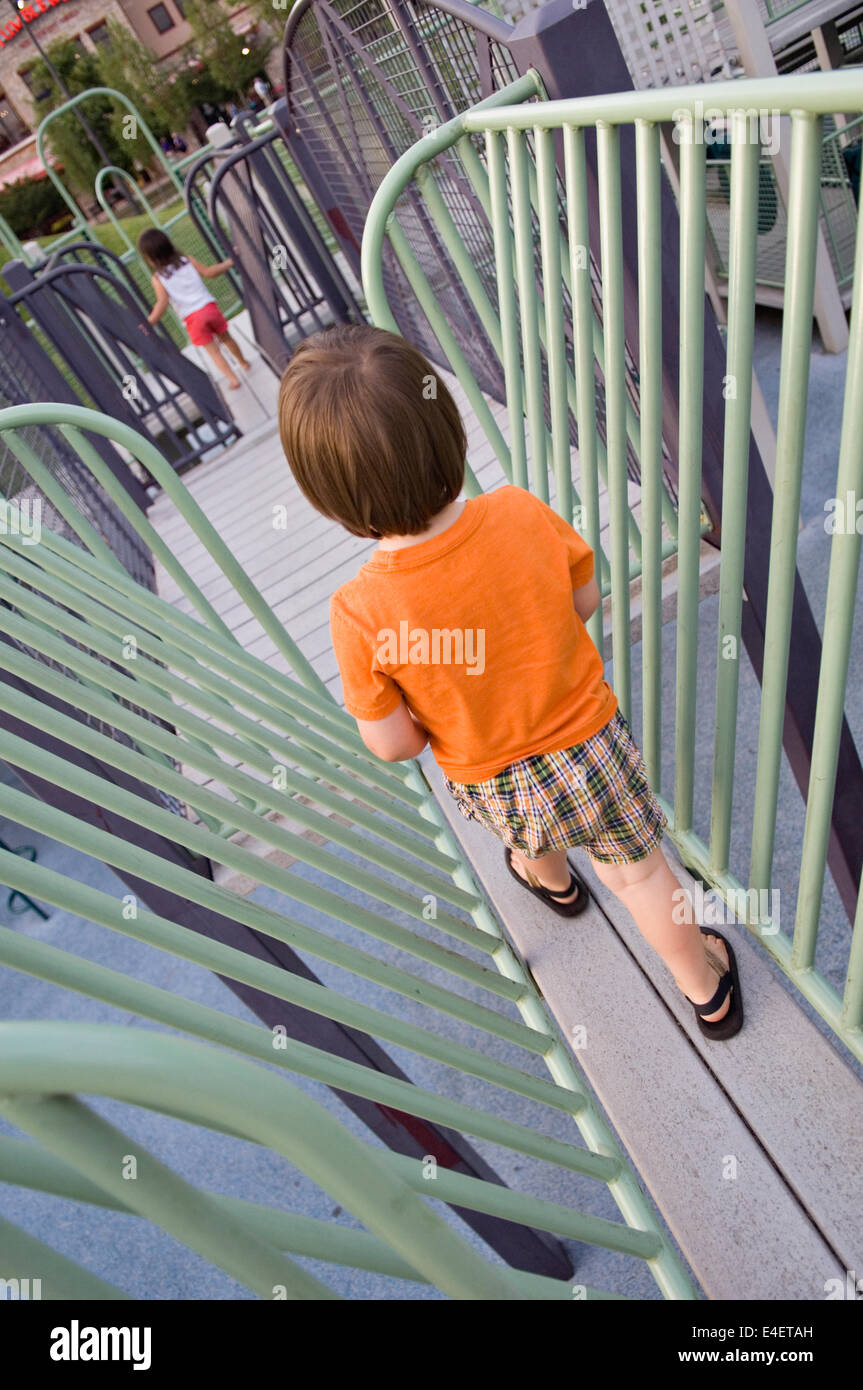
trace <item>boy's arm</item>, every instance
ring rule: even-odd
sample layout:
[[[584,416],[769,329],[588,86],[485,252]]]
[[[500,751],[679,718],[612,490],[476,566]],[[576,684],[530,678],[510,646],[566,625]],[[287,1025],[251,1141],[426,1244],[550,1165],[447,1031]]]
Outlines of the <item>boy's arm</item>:
[[[230,258],[210,266],[206,266],[195,258],[189,255],[188,259],[199,274],[204,278],[213,278],[225,272],[232,267],[235,262]]]
[[[374,755],[385,761],[404,761],[418,756],[428,743],[428,734],[412,716],[403,698],[395,711],[381,719],[372,721],[357,719],[358,730],[365,745]]]
[[[573,590],[573,602],[575,609],[582,621],[586,623],[590,616],[595,612],[601,601],[601,595],[596,578],[592,577],[586,584]]]
[[[153,325],[158,322],[168,307],[170,302],[168,294],[158,277],[154,274],[152,278],[152,282],[156,297],[156,302],[153,309],[148,316],[147,322]]]

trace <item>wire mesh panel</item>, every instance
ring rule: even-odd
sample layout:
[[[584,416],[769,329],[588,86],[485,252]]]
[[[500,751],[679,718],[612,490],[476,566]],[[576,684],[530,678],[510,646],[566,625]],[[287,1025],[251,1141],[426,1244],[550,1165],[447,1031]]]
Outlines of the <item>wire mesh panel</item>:
[[[291,124],[303,147],[298,163],[312,159],[317,182],[327,188],[329,216],[339,213],[358,248],[371,198],[394,160],[419,137],[518,75],[505,43],[509,26],[464,5],[464,18],[416,0],[337,0],[335,4],[299,3],[291,15],[286,36],[285,81]],[[484,329],[463,290],[420,200],[409,200],[404,215],[414,249],[484,388],[501,399],[503,383],[487,350]],[[489,269],[490,248],[473,191],[456,161],[450,161],[447,199],[480,267]],[[440,360],[440,348],[413,296],[405,292],[403,275],[396,261],[388,257],[385,272],[395,314],[404,334]]]
[[[519,69],[508,45],[514,32],[510,26],[465,4],[424,4],[417,0],[366,0],[361,4],[325,4],[304,0],[294,9],[286,31],[285,74],[292,128],[300,143],[298,161],[313,160],[316,180],[327,189],[332,209],[343,215],[356,241],[360,241],[370,201],[392,163],[420,137],[431,134],[474,102],[500,90],[519,76]],[[506,385],[498,345],[451,255],[451,244],[416,185],[407,184],[397,203],[398,220],[413,256],[478,386],[498,401],[506,402]],[[440,148],[435,161],[435,187],[454,240],[457,236],[488,301],[497,297],[497,267],[486,202],[465,159],[485,161],[484,142],[469,136],[459,149]],[[390,309],[399,330],[437,362],[445,363],[448,355],[389,245],[383,245],[381,270]],[[633,344],[624,347],[631,426],[626,465],[633,482],[640,478],[632,412],[639,392]],[[544,294],[538,217],[532,213],[535,296],[540,302]],[[594,390],[597,427],[605,439],[604,375],[598,363]],[[573,321],[569,287],[566,278],[551,291],[562,296],[564,330],[571,342]],[[674,464],[670,448],[662,441],[668,496],[674,497]],[[596,257],[591,257],[595,312],[602,321]],[[560,173],[555,183],[560,223],[566,223]],[[546,425],[551,422],[549,393],[543,388]],[[543,94],[542,71],[537,71],[534,95]],[[534,160],[531,147],[529,177],[535,192]],[[577,444],[577,424],[571,416],[571,443]]]
[[[44,527],[79,547],[88,543],[101,548],[136,583],[152,591],[155,587],[154,559],[146,542],[58,429],[35,424],[21,430],[11,449],[6,436],[0,436],[0,497],[3,509],[0,524],[5,530],[17,520],[25,546],[39,546]],[[45,389],[44,377],[37,374],[38,357],[31,344],[22,343],[23,328],[12,334],[7,326],[0,369],[0,401],[2,408],[27,403]],[[144,500],[144,493],[120,456],[107,441],[99,439],[100,461],[106,479],[112,479],[112,488]],[[52,658],[7,634],[2,640],[57,673],[71,674],[61,660]],[[78,712],[78,717],[107,736],[131,747],[128,735],[110,721]],[[160,800],[173,811],[182,812],[182,803],[170,794]],[[41,691],[45,673],[33,668],[32,691]],[[9,658],[0,660],[0,667],[6,670]],[[78,649],[95,656],[85,645]],[[146,719],[152,716],[134,707]]]

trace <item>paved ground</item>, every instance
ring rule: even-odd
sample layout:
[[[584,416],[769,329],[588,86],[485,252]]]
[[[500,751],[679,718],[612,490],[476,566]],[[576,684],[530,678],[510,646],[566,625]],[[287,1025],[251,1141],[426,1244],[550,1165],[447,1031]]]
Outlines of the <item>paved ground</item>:
[[[249,1297],[248,1293],[173,1242],[134,1219],[0,1187],[0,1213],[139,1297],[200,1299]],[[330,1217],[334,1206],[315,1184],[258,1148],[147,1114],[130,1116],[113,1104],[99,1107],[179,1171],[203,1187],[289,1207],[305,1215]],[[824,498],[832,496],[844,361],[816,353],[813,358],[807,459],[803,494],[800,563],[817,619],[822,619],[826,587]],[[225,986],[207,972],[121,939],[59,910],[44,924],[30,914],[11,919],[0,894],[0,920],[47,941],[51,941],[241,1017],[251,1017]],[[53,1018],[101,1020],[146,1027],[133,1018],[0,968],[0,1014],[7,1018]],[[754,779],[753,750],[757,736],[758,690],[753,674],[744,667],[735,772],[737,795],[732,856],[745,862],[750,831],[747,815]],[[612,1218],[616,1212],[603,1191],[526,1159],[511,1159],[519,1185],[565,1204],[577,1204]],[[656,1288],[644,1269],[625,1270],[622,1258],[593,1249],[576,1249],[579,1279],[641,1298],[656,1297]],[[40,862],[115,893],[116,881],[103,865],[2,823],[0,833],[12,843],[37,843]],[[792,903],[799,857],[800,799],[787,773],[782,804],[788,816],[777,854],[776,881]],[[434,1291],[346,1271],[326,1275],[343,1296],[353,1298],[438,1298]],[[827,888],[818,965],[835,982],[849,930],[834,890]],[[777,316],[761,313],[758,334],[759,375],[768,404],[775,413],[778,335]],[[710,713],[716,600],[705,600],[700,616],[699,709]],[[859,744],[863,731],[863,643],[853,643],[849,715]],[[704,832],[711,747],[698,749],[697,828]],[[352,1130],[368,1137],[338,1102],[312,1083],[297,1083],[339,1114]],[[670,725],[674,629],[665,628],[665,700]],[[454,1095],[488,1104],[489,1093],[469,1078],[458,1077]],[[506,1103],[509,1117],[530,1125],[536,1108],[519,1101]],[[663,791],[671,789],[668,754],[663,767]],[[421,1084],[426,1068],[411,1061],[411,1073]],[[364,986],[359,996],[375,1004],[375,988]],[[271,890],[259,890],[260,900],[276,905]],[[495,1162],[499,1159],[489,1146],[476,1145]],[[561,1119],[561,1138],[570,1130]]]

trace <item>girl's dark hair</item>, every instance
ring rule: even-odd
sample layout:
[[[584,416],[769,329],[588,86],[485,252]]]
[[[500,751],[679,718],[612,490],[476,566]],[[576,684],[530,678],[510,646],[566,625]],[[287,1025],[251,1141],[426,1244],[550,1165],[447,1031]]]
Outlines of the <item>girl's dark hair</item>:
[[[422,354],[402,337],[370,326],[344,325],[307,337],[296,350],[281,380],[278,410],[281,443],[299,488],[315,508],[357,536],[413,535],[424,531],[433,517],[458,496],[464,484],[466,437],[459,411],[443,380]]]
[[[158,228],[152,227],[144,230],[140,233],[137,242],[138,250],[154,271],[170,271],[182,265],[187,258],[179,252],[167,235]]]

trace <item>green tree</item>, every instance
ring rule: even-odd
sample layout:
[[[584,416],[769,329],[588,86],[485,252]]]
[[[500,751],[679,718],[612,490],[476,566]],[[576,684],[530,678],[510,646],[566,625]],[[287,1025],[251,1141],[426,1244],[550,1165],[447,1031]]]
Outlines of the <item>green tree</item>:
[[[232,99],[242,99],[258,72],[262,71],[265,63],[276,42],[274,34],[259,30],[254,43],[249,44],[246,37],[237,35],[232,29],[228,12],[218,0],[185,0],[185,14],[196,38],[190,46],[203,65],[203,72],[187,80],[192,91],[202,91],[197,100],[223,102]],[[241,51],[247,45],[250,50],[247,55]]]
[[[108,40],[99,46],[98,61],[101,84],[118,90],[130,99],[152,130],[157,139],[184,128],[195,101],[185,80],[185,69],[178,66],[156,65],[151,51],[129,30],[111,18],[108,22]],[[120,102],[112,110],[111,123],[113,133],[141,163],[148,164],[153,157],[152,148],[143,135],[126,120],[128,112]]]
[[[258,21],[264,24],[275,36],[277,40],[281,39],[289,12],[293,7],[294,0],[248,0],[248,9],[254,13]]]
[[[53,121],[48,128],[47,140],[54,157],[62,163],[67,184],[78,193],[92,192],[94,180],[103,163],[74,113],[70,111]],[[47,46],[46,55],[72,96],[102,84],[97,56],[68,38]],[[127,142],[117,139],[112,130],[112,110],[109,98],[95,97],[83,104],[83,114],[111,162],[128,171],[133,168],[132,153]],[[41,58],[32,66],[32,90],[47,93],[41,100],[33,103],[39,121],[67,99],[56,83],[46,63]]]

